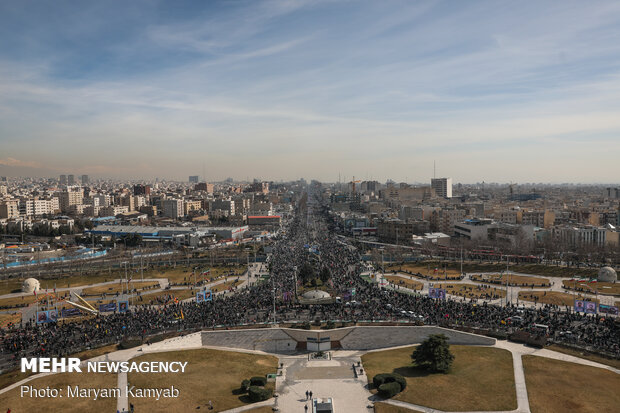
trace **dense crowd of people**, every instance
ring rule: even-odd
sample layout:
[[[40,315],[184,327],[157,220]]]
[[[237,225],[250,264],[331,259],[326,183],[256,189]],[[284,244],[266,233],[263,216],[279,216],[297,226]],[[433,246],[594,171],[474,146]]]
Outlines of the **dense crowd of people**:
[[[212,301],[197,303],[193,300],[184,302],[170,301],[164,306],[140,305],[125,313],[99,315],[76,322],[59,324],[53,323],[39,325],[31,322],[0,331],[0,367],[6,367],[24,356],[65,356],[80,350],[118,342],[128,338],[140,338],[144,340],[156,333],[264,323],[271,322],[293,322],[321,320],[360,321],[391,321],[403,318],[403,313],[414,314],[426,324],[435,325],[476,327],[495,331],[528,330],[544,325],[548,335],[555,341],[587,347],[620,357],[620,328],[614,318],[580,314],[564,311],[554,306],[523,310],[512,305],[504,306],[478,304],[473,301],[440,300],[392,289],[385,289],[364,280],[360,275],[369,268],[362,262],[358,251],[331,233],[328,228],[328,215],[319,195],[310,190],[310,196],[306,195],[298,202],[296,212],[283,233],[276,241],[267,264],[271,276],[267,282],[255,282],[230,294],[216,296]],[[322,305],[299,305],[295,299],[298,283],[296,273],[308,260],[312,261],[317,273],[326,267],[331,277],[327,285],[335,295],[345,299]]]

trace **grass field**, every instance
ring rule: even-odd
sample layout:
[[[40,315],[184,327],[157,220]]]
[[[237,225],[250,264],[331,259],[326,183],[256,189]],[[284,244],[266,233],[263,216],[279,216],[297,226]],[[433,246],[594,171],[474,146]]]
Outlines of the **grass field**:
[[[606,358],[598,355],[580,351],[578,350],[554,344],[545,348],[547,349],[577,357],[596,362],[610,366],[620,370],[620,360]]]
[[[117,378],[115,374],[92,373],[82,373],[64,373],[51,375],[33,380],[27,384],[37,388],[49,387],[62,390],[63,398],[42,398],[20,397],[20,388],[18,387],[0,395],[0,412],[9,409],[14,413],[36,411],[89,413],[110,412],[116,411],[117,398],[101,398],[97,400],[90,398],[67,398],[67,386],[78,386],[92,388],[117,388]]]
[[[117,344],[112,344],[106,346],[100,347],[95,349],[87,350],[73,354],[71,357],[79,358],[82,360],[87,360],[99,356],[112,352],[119,350]]]
[[[190,298],[195,297],[199,289],[181,289],[167,290],[153,293],[143,294],[141,295],[142,301],[138,299],[134,299],[136,304],[149,304],[151,300],[155,300],[159,297],[171,295],[175,297],[179,300],[184,300]],[[210,287],[213,293],[216,293],[241,284],[244,281],[240,279],[236,281],[237,277],[229,277],[229,281]]]
[[[36,297],[32,294],[28,295],[16,297],[13,297],[0,299],[0,306],[5,307],[10,307],[10,308],[22,305],[23,304],[29,305],[34,303],[36,301]]]
[[[421,290],[423,287],[423,282],[416,281],[398,276],[389,275],[384,277],[389,281],[394,284],[399,285],[412,290]]]
[[[461,274],[460,269],[454,269],[448,267],[444,274],[444,269],[443,265],[437,266],[430,265],[430,267],[426,265],[404,264],[406,265],[398,266],[398,265],[387,267],[386,270],[398,270],[401,268],[407,271],[413,272],[414,274],[420,272],[423,276],[427,276],[431,279],[438,280],[442,280],[446,277],[460,277]],[[438,272],[433,271],[436,267]]]
[[[182,300],[194,297],[199,290],[195,289],[194,290],[188,289],[179,289],[175,290],[169,290],[152,293],[146,294],[141,294],[142,301],[134,297],[134,302],[137,304],[149,304],[151,300],[155,300],[159,297],[162,297],[171,295],[178,299],[178,300]]]
[[[104,293],[109,294],[116,294],[117,292],[121,293],[127,289],[127,285],[124,281],[122,284],[119,281],[114,283],[95,287],[85,288],[82,291],[82,295],[100,295]],[[130,282],[129,285],[130,289],[134,289],[141,290],[148,287],[159,287],[159,283],[151,281],[145,281],[143,282],[140,281],[136,282]]]
[[[263,407],[254,408],[256,409],[247,410],[244,412],[251,413],[273,413],[273,410],[271,406],[261,406]]]
[[[553,291],[521,291],[519,294],[519,300],[523,300],[533,302],[545,304],[550,304],[562,306],[574,306],[574,299],[583,299],[583,297],[576,296],[577,298],[572,294]],[[590,300],[598,303],[598,300],[593,299]]]
[[[163,373],[159,374],[133,373],[128,373],[128,379],[130,383],[138,388],[145,387],[168,387],[172,385],[179,389],[180,393],[178,399],[161,399],[157,402],[153,399],[130,399],[138,412],[181,411],[192,411],[200,408],[202,410],[211,400],[216,411],[222,411],[247,404],[246,395],[236,394],[242,380],[255,376],[262,376],[276,371],[278,359],[272,356],[266,356],[206,349],[149,354],[133,359],[137,361],[187,361],[188,363],[184,374]]]
[[[22,314],[19,312],[15,312],[13,313],[0,313],[0,327],[3,327],[10,323],[19,324],[22,318]]]
[[[377,374],[387,372],[399,373],[407,378],[407,388],[394,398],[399,400],[446,411],[507,410],[512,410],[517,408],[512,358],[511,353],[505,350],[487,347],[451,346],[450,350],[456,356],[449,374],[428,374],[412,365],[411,356],[414,346],[399,349],[368,353],[362,356],[363,364],[370,381]]]
[[[589,283],[580,283],[568,280],[563,280],[563,285],[567,288],[571,290],[593,293],[593,294],[598,291],[599,294],[614,295],[620,295],[620,283],[609,283],[605,282]]]
[[[218,284],[209,288],[215,293],[227,290],[230,288],[233,288],[243,282],[244,281],[240,279],[236,281],[236,277],[232,278],[228,278],[226,282]]]
[[[374,413],[422,413],[417,410],[408,409],[401,407],[381,402],[379,402],[374,404]]]
[[[578,412],[582,413],[617,412],[620,405],[620,375],[607,370],[603,369],[535,356],[523,356],[523,363],[530,406],[532,413],[544,412],[549,413]]]
[[[194,277],[192,274],[192,270],[182,266],[177,266],[177,268],[168,269],[166,268],[162,271],[159,269],[148,271],[149,278],[167,278],[172,283],[194,282]],[[205,277],[209,280],[215,280],[225,275],[242,275],[246,268],[245,266],[235,266],[203,267],[196,269],[196,280],[199,281]],[[209,274],[203,277],[201,273],[208,270],[210,270]],[[145,278],[147,274],[145,271]]]
[[[479,298],[494,299],[501,298],[506,296],[506,291],[500,288],[494,287],[486,287],[481,285],[464,283],[462,284],[452,284],[448,283],[435,283],[434,288],[442,288],[446,289],[447,293],[450,294],[468,298]]]
[[[598,269],[588,268],[563,267],[538,264],[509,264],[509,270],[515,272],[536,275],[546,277],[595,277],[598,273]],[[436,266],[442,272],[445,265],[447,267],[449,276],[451,270],[455,274],[460,274],[460,262],[429,261],[426,261],[415,264],[404,264],[403,268],[409,266],[419,268],[419,272],[423,274],[427,274],[429,265],[431,269],[431,274]],[[494,272],[498,272],[506,270],[506,263],[480,263],[468,261],[463,263],[463,271],[467,273]],[[390,269],[398,269],[400,265],[390,266]]]
[[[8,386],[18,382],[30,376],[35,373],[26,372],[28,373],[23,373],[18,369],[9,371],[0,375],[0,390]]]
[[[502,286],[507,280],[511,285],[522,286],[529,286],[533,285],[538,288],[542,288],[550,286],[550,280],[546,278],[531,276],[516,275],[490,274],[472,274],[471,277],[472,281],[485,283],[494,282],[501,282]]]
[[[41,289],[65,288],[88,285],[116,280],[125,278],[125,274],[124,270],[115,269],[111,271],[104,270],[98,273],[90,274],[56,275],[50,278],[40,278],[36,275],[33,276],[40,281]],[[169,267],[144,271],[144,278],[168,278],[170,282],[183,282],[184,278],[188,281],[194,282],[191,276],[191,270],[179,265],[175,268],[169,268]],[[228,274],[242,275],[246,268],[245,265],[205,267],[197,270],[199,272],[211,269],[207,279],[215,279]],[[25,277],[20,279],[6,279],[0,281],[0,295],[16,292],[21,292],[21,286],[24,279],[29,277]],[[133,273],[134,279],[141,276],[139,271]],[[196,277],[200,278],[199,273]]]

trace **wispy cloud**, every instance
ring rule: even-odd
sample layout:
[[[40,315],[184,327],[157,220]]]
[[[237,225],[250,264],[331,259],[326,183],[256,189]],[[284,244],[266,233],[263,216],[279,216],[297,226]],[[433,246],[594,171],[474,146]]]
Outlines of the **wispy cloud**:
[[[534,180],[583,179],[565,160],[571,156],[587,157],[593,162],[620,150],[620,123],[620,24],[620,6],[614,2],[545,2],[518,4],[503,2],[391,2],[261,2],[194,3],[185,10],[167,10],[167,3],[129,10],[115,21],[100,8],[62,17],[65,29],[36,14],[27,23],[38,27],[27,32],[0,30],[0,142],[4,159],[28,159],[40,165],[108,175],[154,174],[184,176],[206,161],[214,177],[225,177],[227,165],[235,159],[239,176],[331,178],[340,172],[354,176],[358,167],[377,178],[424,180],[430,175],[424,165],[435,157],[456,180],[471,181],[498,172],[484,158],[500,159],[512,172],[537,153],[546,153],[546,162],[529,166],[520,178]],[[586,179],[602,179],[620,172],[618,164],[596,162]],[[0,26],[26,22],[27,15],[0,5]],[[15,54],[10,42],[19,42],[21,53]],[[132,166],[146,158],[150,167]]]
[[[40,168],[41,166],[42,165],[38,162],[28,161],[24,161],[9,157],[6,158],[0,159],[0,165],[8,166],[13,167],[19,167]]]

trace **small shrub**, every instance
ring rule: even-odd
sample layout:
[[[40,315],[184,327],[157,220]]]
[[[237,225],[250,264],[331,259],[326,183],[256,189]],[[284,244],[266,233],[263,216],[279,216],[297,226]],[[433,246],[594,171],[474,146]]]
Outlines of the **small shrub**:
[[[250,386],[266,386],[264,385],[268,382],[267,381],[266,377],[259,376],[255,376],[250,379]]]
[[[394,379],[395,382],[399,384],[401,389],[400,391],[403,391],[406,387],[407,383],[405,378],[399,374],[393,373],[392,375]]]
[[[377,389],[383,384],[387,382],[388,382],[387,378],[392,375],[389,373],[380,373],[382,374],[378,374],[373,377],[373,384],[376,389]],[[395,380],[390,380],[393,381]]]
[[[401,386],[396,382],[388,382],[390,383],[385,383],[379,386],[379,395],[384,398],[390,398],[397,394],[401,391]]]
[[[267,389],[261,387],[255,386],[250,386],[248,390],[249,397],[252,402],[264,401],[265,400],[269,399],[271,396],[271,391]]]
[[[248,379],[242,381],[241,386],[240,388],[242,392],[246,393],[248,390],[251,384],[250,380],[246,380]]]
[[[400,391],[404,390],[406,387],[406,379],[402,376],[398,374],[394,373],[382,373],[374,376],[373,379],[373,384],[376,389],[379,389],[381,385],[386,384],[392,383],[396,383],[399,385]]]

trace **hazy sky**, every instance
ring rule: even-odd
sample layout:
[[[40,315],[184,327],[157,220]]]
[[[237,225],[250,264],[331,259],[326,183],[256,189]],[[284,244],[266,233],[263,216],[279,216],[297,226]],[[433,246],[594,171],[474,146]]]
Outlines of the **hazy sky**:
[[[288,179],[302,177],[333,181],[344,177],[428,181],[437,160],[437,173],[460,182],[494,181],[505,182],[619,182],[620,170],[620,2],[616,1],[263,1],[0,1],[0,173],[4,175],[88,174],[95,177],[179,178],[206,173],[207,179],[238,178]]]

